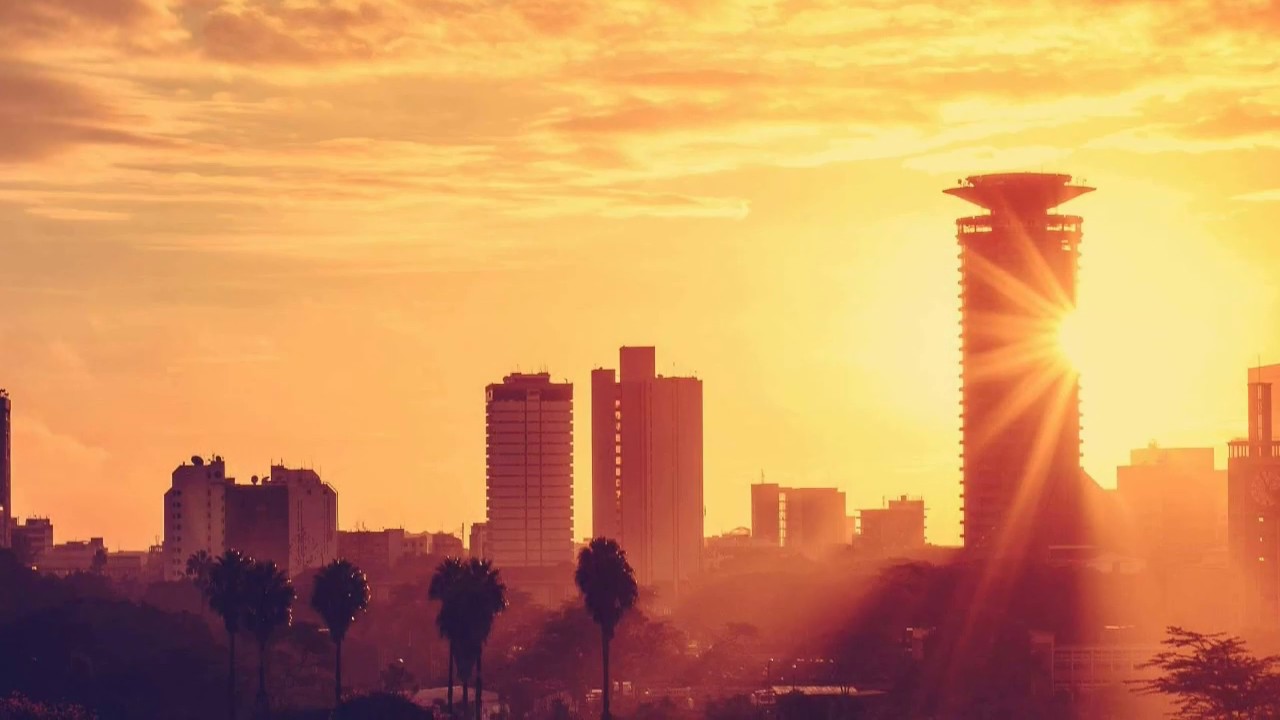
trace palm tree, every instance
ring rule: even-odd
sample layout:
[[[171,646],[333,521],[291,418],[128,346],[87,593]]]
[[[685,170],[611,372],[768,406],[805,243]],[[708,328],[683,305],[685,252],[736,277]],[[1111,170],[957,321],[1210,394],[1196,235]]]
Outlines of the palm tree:
[[[235,641],[244,615],[246,581],[250,570],[253,565],[252,561],[236,550],[228,550],[210,563],[201,592],[210,608],[223,619],[229,646],[228,705],[229,717],[234,720],[236,714]]]
[[[243,616],[245,629],[251,633],[258,643],[259,655],[259,686],[256,700],[258,712],[265,717],[270,710],[266,690],[266,655],[268,642],[278,628],[289,624],[295,592],[289,581],[273,562],[253,562],[246,576],[244,612]]]
[[[204,597],[209,581],[209,574],[215,561],[206,550],[200,550],[189,557],[186,562],[185,573]]]
[[[464,573],[464,562],[458,558],[446,558],[436,569],[430,581],[428,592],[429,599],[439,601],[441,606],[436,618],[436,625],[442,639],[447,639],[449,646],[447,704],[449,716],[454,717],[453,693],[456,649],[454,638],[458,634],[456,604],[447,602],[447,598],[451,597]]]
[[[617,625],[625,613],[635,605],[638,595],[638,589],[633,570],[626,559],[625,553],[614,540],[601,537],[593,539],[580,553],[575,574],[575,581],[583,596],[586,608],[601,629],[603,666],[602,707],[602,720],[610,720],[610,696],[609,649]]]
[[[493,567],[490,561],[472,558],[466,567],[466,573],[460,588],[459,600],[464,603],[465,639],[468,657],[473,657],[476,677],[475,688],[476,696],[475,719],[481,720],[483,701],[482,657],[483,647],[491,632],[496,616],[507,608],[506,587],[499,578],[499,571]]]
[[[346,633],[358,614],[367,608],[370,598],[369,586],[363,571],[345,560],[336,560],[318,571],[315,576],[310,603],[327,625],[331,638],[335,645],[335,713],[341,704],[342,675],[341,670],[342,644]]]

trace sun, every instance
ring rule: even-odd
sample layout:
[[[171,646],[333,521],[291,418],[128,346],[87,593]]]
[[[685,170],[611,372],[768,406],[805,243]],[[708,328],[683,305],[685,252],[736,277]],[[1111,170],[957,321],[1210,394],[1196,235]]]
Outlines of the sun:
[[[1083,324],[1080,313],[1075,310],[1070,310],[1064,314],[1058,323],[1056,336],[1058,351],[1064,361],[1078,372],[1082,369],[1087,362],[1087,351]]]

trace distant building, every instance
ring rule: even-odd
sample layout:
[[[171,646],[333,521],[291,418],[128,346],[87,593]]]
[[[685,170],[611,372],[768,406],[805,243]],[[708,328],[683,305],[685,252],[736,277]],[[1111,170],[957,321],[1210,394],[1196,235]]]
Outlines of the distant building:
[[[1229,442],[1228,449],[1228,551],[1233,569],[1239,578],[1242,621],[1247,625],[1274,626],[1280,618],[1280,444],[1273,439],[1273,421],[1272,382],[1256,380],[1251,372],[1248,387],[1248,438]]]
[[[445,532],[424,532],[422,533],[406,533],[404,541],[405,554],[413,556],[425,556],[430,555],[446,557],[463,557],[465,553],[462,539],[458,536]]]
[[[469,536],[469,546],[468,550],[471,557],[484,559],[489,557],[488,536],[488,523],[473,523]]]
[[[293,469],[273,464],[269,476],[249,485],[239,485],[230,480],[226,486],[226,545],[259,560],[275,562],[288,577],[293,578],[307,570],[320,567],[334,560],[338,553],[337,509],[336,492],[311,469]]]
[[[851,536],[846,533],[847,523],[846,494],[835,488],[791,488],[769,483],[751,485],[752,525],[752,536],[756,541],[794,550],[809,555],[815,555],[851,543]]]
[[[116,581],[144,583],[159,579],[163,568],[154,567],[150,564],[152,557],[148,551],[118,551],[106,553],[103,572],[106,576]]]
[[[54,545],[42,555],[36,569],[43,573],[64,576],[79,572],[88,572],[94,569],[94,560],[100,552],[105,556],[106,550],[103,538],[96,537],[86,541],[73,541]]]
[[[641,585],[653,587],[673,598],[683,583],[698,575],[702,568],[704,501],[703,496],[703,423],[702,380],[691,377],[665,377],[657,374],[654,347],[623,347],[620,351],[620,367],[616,377],[613,370],[595,370],[592,375],[593,469],[593,535],[614,537],[622,545]]]
[[[52,521],[46,518],[29,518],[23,523],[14,525],[11,532],[11,546],[16,555],[22,560],[30,564],[37,564],[42,556],[54,545],[54,535]]]
[[[1132,530],[1132,545],[1135,552],[1144,559],[1180,563],[1197,563],[1226,551],[1227,473],[1214,467],[1214,452],[1212,448],[1160,448],[1153,443],[1148,448],[1131,450],[1129,465],[1117,467],[1117,495]]]
[[[573,540],[573,507],[572,432],[573,388],[571,383],[553,383],[548,373],[530,374],[515,373],[486,388],[486,439],[487,555],[501,568],[556,566],[572,562]]]
[[[0,388],[0,547],[9,547],[11,542],[11,534],[13,518],[12,499],[11,436],[11,401],[6,390]]]
[[[207,461],[198,456],[193,456],[190,464],[183,463],[173,471],[170,489],[164,494],[164,537],[163,544],[165,556],[164,576],[168,581],[185,578],[187,559],[202,550],[212,556],[220,555],[226,548],[225,533],[225,515],[226,485],[235,481],[226,477],[224,460],[217,455]]]
[[[337,557],[356,565],[372,581],[388,578],[405,553],[405,531],[401,529],[386,529],[377,531],[358,530],[354,531],[338,531],[338,542]]]
[[[890,499],[884,508],[863,509],[859,511],[860,528],[859,548],[867,552],[880,555],[911,552],[922,549],[925,544],[925,509],[924,500],[903,495],[896,499]]]

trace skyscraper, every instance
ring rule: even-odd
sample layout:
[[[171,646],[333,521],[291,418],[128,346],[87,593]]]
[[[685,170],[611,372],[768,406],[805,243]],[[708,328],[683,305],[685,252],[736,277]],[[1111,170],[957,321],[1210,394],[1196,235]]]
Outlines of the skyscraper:
[[[0,547],[9,547],[11,543],[11,527],[13,521],[11,475],[11,402],[6,390],[0,388]]]
[[[986,209],[986,214],[957,219],[961,278],[963,533],[965,547],[987,554],[1044,554],[1050,547],[1092,544],[1087,522],[1092,482],[1083,475],[1080,465],[1080,427],[1078,373],[1063,359],[1057,338],[1062,319],[1075,307],[1081,217],[1054,213],[1056,207],[1093,189],[1056,174],[1010,173],[970,177],[945,192]]]
[[[789,548],[808,555],[816,555],[851,543],[851,535],[846,533],[846,494],[835,488],[793,488],[771,483],[760,483],[751,485],[752,536],[755,540],[775,546]]]
[[[656,374],[656,356],[654,347],[623,347],[620,351],[620,374],[608,369],[593,371],[593,534],[618,538],[636,572],[638,582],[674,596],[681,584],[700,573],[702,561],[704,503],[703,492],[702,380],[691,377],[664,377]]]
[[[1280,621],[1280,444],[1273,439],[1273,385],[1251,372],[1248,387],[1248,439],[1232,440],[1228,448],[1228,551],[1232,566],[1241,584],[1237,594],[1241,599],[1242,618],[1246,624],[1274,626]]]
[[[487,480],[487,555],[497,566],[505,568],[549,567],[573,562],[572,383],[552,383],[549,374],[513,374],[506,376],[502,383],[488,385],[486,394]]]

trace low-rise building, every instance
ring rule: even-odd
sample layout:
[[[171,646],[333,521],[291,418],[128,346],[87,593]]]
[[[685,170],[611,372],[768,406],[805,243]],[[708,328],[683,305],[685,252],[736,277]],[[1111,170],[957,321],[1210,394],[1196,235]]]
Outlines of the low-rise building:
[[[85,541],[73,541],[54,545],[47,551],[43,553],[36,567],[41,572],[60,576],[64,576],[79,572],[88,572],[96,570],[105,570],[105,562],[107,554],[103,538],[95,537]],[[95,561],[101,566],[95,567]]]
[[[22,562],[31,565],[37,564],[42,556],[53,546],[54,542],[53,524],[49,518],[28,518],[21,524],[15,524],[11,530],[11,548]]]

